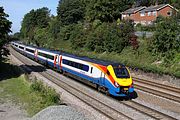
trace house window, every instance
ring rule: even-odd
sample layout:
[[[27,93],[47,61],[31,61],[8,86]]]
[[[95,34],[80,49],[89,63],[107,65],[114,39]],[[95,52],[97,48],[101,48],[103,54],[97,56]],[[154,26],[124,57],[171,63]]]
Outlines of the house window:
[[[145,12],[141,12],[140,15],[141,16],[145,16]]]
[[[168,11],[167,14],[168,16],[172,16],[172,11]]]
[[[157,12],[155,11],[153,11],[153,15],[156,16]]]
[[[151,12],[148,12],[148,16],[151,16]]]

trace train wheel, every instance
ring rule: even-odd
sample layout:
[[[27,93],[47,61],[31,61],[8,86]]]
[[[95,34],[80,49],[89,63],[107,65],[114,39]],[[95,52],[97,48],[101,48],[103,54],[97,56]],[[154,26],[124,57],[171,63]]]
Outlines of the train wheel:
[[[101,89],[99,85],[97,85],[97,88],[98,92],[101,92]]]
[[[105,91],[105,94],[108,96],[110,96],[110,94],[107,88]]]

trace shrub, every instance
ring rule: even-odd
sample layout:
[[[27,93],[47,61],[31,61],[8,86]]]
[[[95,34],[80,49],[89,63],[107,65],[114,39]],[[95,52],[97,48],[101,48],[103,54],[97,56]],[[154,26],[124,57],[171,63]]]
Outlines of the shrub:
[[[44,103],[50,105],[54,104],[59,102],[60,98],[59,100],[59,95],[57,94],[55,90],[47,86],[44,86],[42,81],[40,81],[34,80],[32,84],[30,86],[31,91],[34,91],[40,93],[44,100]]]
[[[178,36],[180,32],[180,26],[176,20],[169,18],[165,18],[161,20],[160,19],[156,26],[156,31],[155,31],[153,40],[151,42],[151,46],[150,44],[151,50],[154,54],[159,55],[162,57],[165,57],[169,59],[172,59],[174,54],[176,51],[180,51],[180,44]]]
[[[83,48],[86,42],[86,30],[83,25],[84,24],[80,23],[75,25],[74,24],[74,28],[71,32],[71,34],[69,40],[71,41],[71,45],[73,49],[78,49]]]
[[[123,50],[123,48],[129,45],[129,40],[132,32],[134,31],[133,26],[129,21],[123,21],[118,25],[115,23],[111,24],[103,23],[100,25],[96,26],[96,28],[92,29],[90,33],[88,34],[87,38],[86,45],[85,45],[87,49],[91,51],[102,52],[106,51],[107,52],[111,52],[113,51],[119,53]]]

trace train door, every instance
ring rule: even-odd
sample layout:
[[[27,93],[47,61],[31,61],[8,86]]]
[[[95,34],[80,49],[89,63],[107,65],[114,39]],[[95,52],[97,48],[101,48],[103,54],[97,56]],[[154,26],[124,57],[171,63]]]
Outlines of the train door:
[[[59,55],[59,63],[60,71],[62,71],[62,55]]]
[[[38,50],[36,48],[34,54],[34,58],[37,62],[38,58],[37,60],[38,54]]]
[[[101,74],[100,79],[99,83],[100,81],[100,85],[104,86],[105,84],[105,75],[102,71]]]
[[[58,60],[58,55],[55,55],[54,58],[54,67],[57,68],[58,68],[59,58]]]

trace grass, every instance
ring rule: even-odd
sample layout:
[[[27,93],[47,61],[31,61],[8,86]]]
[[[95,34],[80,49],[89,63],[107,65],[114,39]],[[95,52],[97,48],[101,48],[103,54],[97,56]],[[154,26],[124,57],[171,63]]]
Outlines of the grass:
[[[31,116],[32,116],[41,110],[51,105],[59,104],[59,95],[53,89],[43,85],[42,83],[36,81],[36,80],[30,83],[29,81],[28,83],[27,76],[23,74],[15,77],[11,76],[13,75],[8,75],[11,77],[6,77],[2,80],[0,82],[0,99],[4,101],[10,100],[11,101],[16,104],[18,104],[23,107],[22,108],[26,110],[30,117]],[[35,84],[39,85],[43,91],[39,91],[35,89],[33,89],[33,87]],[[5,68],[9,71],[12,71],[7,68],[11,68],[12,67],[9,67]],[[9,79],[6,79],[7,78]]]
[[[59,50],[63,50],[67,52],[82,56],[87,56],[91,58],[101,59],[106,60],[113,61],[117,62],[122,63],[132,68],[137,68],[142,70],[146,72],[151,72],[159,74],[166,74],[180,78],[180,53],[177,53],[177,54],[171,63],[171,64],[166,65],[162,63],[158,64],[160,63],[157,64],[158,61],[164,61],[152,55],[148,50],[147,40],[141,39],[141,38],[139,39],[140,45],[140,46],[137,51],[134,51],[130,46],[125,48],[121,53],[113,53],[115,52],[109,53],[106,52],[102,53],[88,52],[83,48],[76,50],[72,49],[69,41],[56,41],[53,46],[57,49]]]

